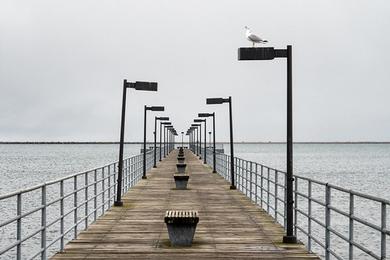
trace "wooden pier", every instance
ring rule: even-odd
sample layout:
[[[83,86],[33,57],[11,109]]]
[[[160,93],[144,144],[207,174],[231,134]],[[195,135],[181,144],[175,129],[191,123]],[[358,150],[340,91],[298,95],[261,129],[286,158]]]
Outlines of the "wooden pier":
[[[67,244],[64,252],[56,254],[52,259],[182,259],[214,259],[218,258],[241,259],[253,258],[262,259],[320,259],[315,255],[307,252],[303,244],[285,244],[281,243],[284,232],[282,227],[270,216],[263,210],[238,191],[229,189],[230,184],[217,174],[213,174],[211,169],[189,151],[185,151],[187,171],[190,176],[188,190],[176,190],[172,174],[176,171],[177,151],[174,151],[155,168],[148,172],[147,179],[142,180],[123,197],[124,207],[113,207],[102,216],[76,239]],[[197,210],[199,214],[199,221],[192,247],[171,247],[164,219],[166,210]]]

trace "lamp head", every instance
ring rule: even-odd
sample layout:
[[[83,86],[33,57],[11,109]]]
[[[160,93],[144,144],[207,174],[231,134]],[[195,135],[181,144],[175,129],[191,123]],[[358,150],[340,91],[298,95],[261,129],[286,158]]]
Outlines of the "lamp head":
[[[225,99],[221,98],[207,98],[206,100],[206,104],[221,104],[225,102]]]
[[[214,115],[210,113],[198,113],[198,117],[209,117]]]
[[[150,82],[136,81],[135,83],[135,87],[133,87],[137,90],[150,91],[157,91],[157,82]]]
[[[146,111],[147,110],[154,111],[164,111],[165,107],[164,109],[164,106],[149,106],[151,107],[145,106]]]

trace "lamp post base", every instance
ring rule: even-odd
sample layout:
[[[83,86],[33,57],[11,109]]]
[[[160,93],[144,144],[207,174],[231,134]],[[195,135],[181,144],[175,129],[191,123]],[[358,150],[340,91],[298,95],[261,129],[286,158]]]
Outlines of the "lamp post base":
[[[215,171],[214,169],[212,173],[217,173],[216,169]]]
[[[123,206],[123,202],[121,201],[115,201],[114,204],[114,206]]]
[[[146,176],[142,176],[142,179],[147,179],[147,177]]]
[[[296,236],[283,236],[283,243],[293,244],[297,243],[297,239]]]
[[[156,164],[155,166],[154,164],[153,168],[157,168]]]
[[[236,188],[236,186],[235,185],[231,185],[230,188],[231,190],[235,190]]]

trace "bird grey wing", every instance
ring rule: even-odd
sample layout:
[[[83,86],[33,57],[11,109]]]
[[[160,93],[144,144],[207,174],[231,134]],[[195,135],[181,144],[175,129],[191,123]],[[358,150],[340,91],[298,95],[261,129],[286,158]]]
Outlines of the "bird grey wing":
[[[254,42],[262,42],[263,40],[257,36],[253,34],[252,34],[248,36],[249,39]]]

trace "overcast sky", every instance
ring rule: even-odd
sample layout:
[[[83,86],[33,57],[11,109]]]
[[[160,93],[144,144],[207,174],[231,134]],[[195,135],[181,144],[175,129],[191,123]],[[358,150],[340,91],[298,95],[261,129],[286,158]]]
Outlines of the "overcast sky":
[[[237,62],[237,48],[251,45],[245,38],[244,26],[248,26],[258,35],[269,40],[268,46],[283,48],[288,44],[293,45],[294,137],[295,141],[390,141],[390,68],[390,1],[330,1],[273,1],[146,0],[132,1],[109,0],[105,1],[55,0],[0,0],[0,141],[118,141],[119,135],[122,88],[123,79],[157,81],[159,85],[158,93],[128,90],[126,141],[143,140],[143,105],[165,105],[166,112],[157,114],[150,111],[148,123],[148,139],[152,140],[152,125],[154,115],[169,116],[178,132],[186,131],[198,112],[217,112],[217,141],[228,141],[228,104],[209,106],[205,104],[206,97],[233,97],[234,141],[284,141],[286,133],[286,60]]]

